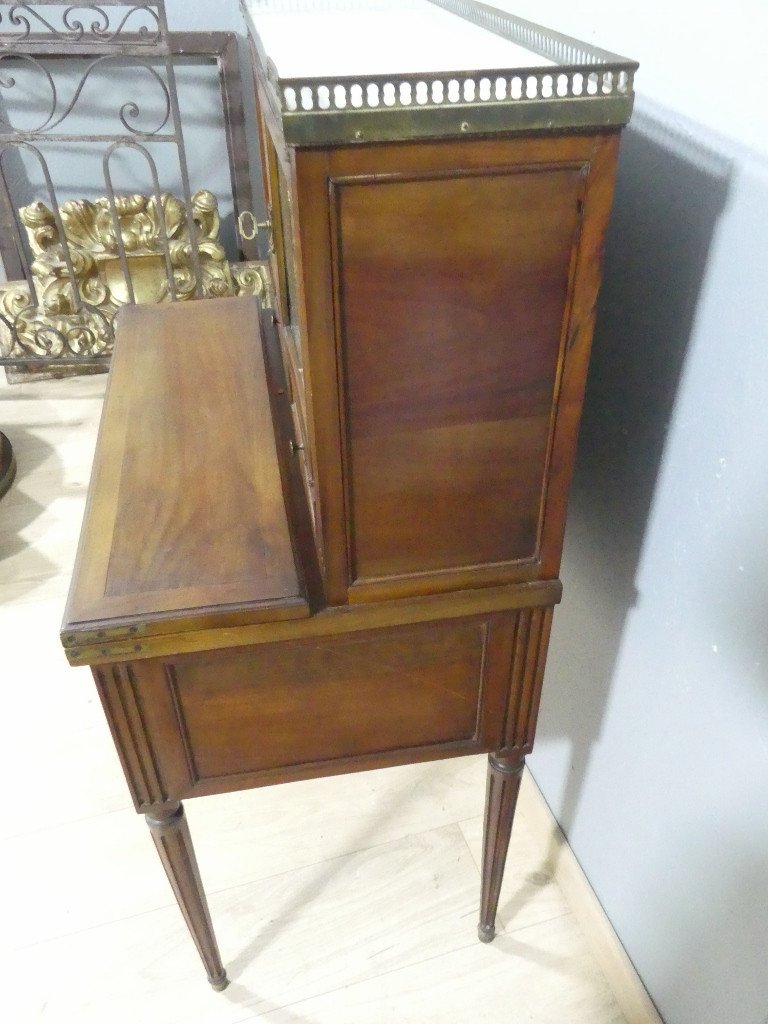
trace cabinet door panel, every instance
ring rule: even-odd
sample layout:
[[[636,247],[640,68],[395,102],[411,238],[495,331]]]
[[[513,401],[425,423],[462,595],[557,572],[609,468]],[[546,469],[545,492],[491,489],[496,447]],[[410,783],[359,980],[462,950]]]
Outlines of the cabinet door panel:
[[[346,426],[346,486],[349,515],[350,583],[530,560],[537,557],[564,324],[584,180],[580,165],[547,165],[451,175],[347,178],[334,184],[339,268],[338,303]]]

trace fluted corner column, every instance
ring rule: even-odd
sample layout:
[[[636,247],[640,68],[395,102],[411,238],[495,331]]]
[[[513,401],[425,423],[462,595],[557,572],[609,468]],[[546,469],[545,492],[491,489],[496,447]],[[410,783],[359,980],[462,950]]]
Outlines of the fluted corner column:
[[[479,939],[486,944],[494,940],[496,932],[495,921],[514,815],[525,761],[524,757],[510,758],[495,754],[489,754],[488,765],[482,856],[480,919],[478,930]]]
[[[156,847],[180,908],[205,967],[209,982],[216,992],[227,987],[228,981],[220,956],[186,818],[182,804],[177,802],[161,805],[145,816]]]

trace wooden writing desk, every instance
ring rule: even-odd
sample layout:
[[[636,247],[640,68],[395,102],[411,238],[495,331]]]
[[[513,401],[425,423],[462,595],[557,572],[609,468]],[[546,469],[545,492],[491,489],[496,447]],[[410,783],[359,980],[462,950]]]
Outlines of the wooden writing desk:
[[[168,876],[214,987],[226,984],[180,800],[186,797],[471,752],[499,751],[490,768],[481,936],[490,939],[523,755],[531,745],[551,614],[561,586],[544,582],[334,608],[317,606],[318,569],[312,552],[309,516],[291,448],[292,424],[274,327],[252,299],[220,299],[189,306],[135,307],[122,312],[97,448],[86,517],[61,639],[72,664],[90,664],[136,808],[145,814]]]
[[[442,34],[448,9],[474,26],[508,47],[517,72],[450,71],[426,76],[283,78],[252,27],[276,309],[262,312],[255,300],[225,299],[122,311],[80,548],[62,634],[70,662],[91,666],[137,810],[144,813],[213,987],[227,985],[180,801],[186,797],[459,754],[489,752],[479,936],[490,942],[524,756],[532,748],[553,607],[560,597],[559,564],[621,126],[630,115],[633,63],[466,0],[416,5]],[[246,0],[257,23],[266,10],[273,44],[290,64],[293,52],[281,3]],[[400,17],[381,4],[365,18]],[[336,13],[315,23],[332,34]],[[317,42],[307,59],[331,52]]]

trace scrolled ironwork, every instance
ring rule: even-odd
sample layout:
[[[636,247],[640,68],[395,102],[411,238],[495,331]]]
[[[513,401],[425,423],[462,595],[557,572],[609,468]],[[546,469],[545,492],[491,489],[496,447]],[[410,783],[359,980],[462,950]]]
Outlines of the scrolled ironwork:
[[[28,135],[49,133],[66,121],[75,109],[88,80],[95,69],[117,64],[140,68],[147,72],[159,86],[163,107],[160,113],[160,122],[153,127],[139,128],[129,122],[141,117],[141,110],[135,99],[129,99],[121,105],[118,116],[124,129],[132,135],[140,136],[157,135],[166,127],[171,116],[171,95],[168,84],[158,70],[142,57],[111,53],[98,57],[91,61],[83,73],[72,97],[64,110],[57,114],[58,102],[58,92],[53,77],[40,59],[28,53],[19,53],[8,51],[0,51],[0,62],[10,59],[21,60],[30,65],[44,77],[50,90],[50,105],[45,120],[31,128],[23,128],[15,125],[0,110],[0,127],[6,135]],[[13,76],[0,74],[0,88],[13,89],[17,82]]]
[[[92,73],[96,69],[111,65],[140,68],[147,72],[157,85],[163,106],[160,112],[160,121],[154,127],[142,128],[130,123],[141,116],[141,110],[136,100],[128,100],[121,105],[118,112],[119,120],[126,131],[133,135],[142,137],[158,135],[168,124],[172,111],[172,102],[169,86],[160,73],[145,59],[137,56],[118,54],[103,55],[93,60],[83,72],[71,99],[64,109],[57,113],[59,103],[57,87],[52,75],[39,59],[32,55],[0,50],[0,62],[10,59],[23,61],[42,73],[48,84],[51,94],[51,105],[45,120],[33,128],[23,128],[13,125],[9,118],[0,111],[0,125],[7,134],[24,135],[49,133],[61,126],[74,110]],[[0,76],[0,88],[10,89],[16,86],[16,80],[12,75]]]
[[[57,88],[53,77],[49,71],[37,58],[25,53],[8,51],[0,51],[0,88],[8,90],[15,88],[17,84],[16,78],[11,74],[4,74],[1,69],[2,62],[10,59],[19,60],[32,67],[44,77],[50,91],[50,106],[44,119],[40,124],[30,128],[18,128],[12,124],[9,116],[0,107],[0,129],[7,133],[14,134],[33,134],[43,132],[50,127],[50,123],[55,116],[58,103]]]
[[[0,305],[0,319],[7,327],[6,338],[0,338],[0,362],[9,365],[49,365],[54,361],[58,363],[79,363],[106,360],[111,354],[114,338],[111,318],[95,306],[83,303],[77,312],[51,316],[29,301],[23,306],[23,292],[6,292]]]
[[[5,227],[3,257],[14,246],[16,280],[0,285],[0,366],[46,368],[55,373],[58,366],[105,365],[112,350],[112,320],[121,305],[236,295],[267,295],[269,288],[262,262],[230,264],[220,241],[218,205],[213,194],[205,190],[191,192],[172,56],[173,51],[162,0],[149,4],[104,0],[97,4],[68,4],[47,0],[34,4],[5,4],[0,0],[0,90],[17,90],[9,99],[26,98],[37,73],[48,95],[38,100],[31,116],[43,122],[27,129],[13,124],[20,116],[0,109],[0,178],[7,149],[31,154],[40,166],[43,197],[17,210],[8,198],[0,211]],[[75,199],[59,204],[43,148],[74,143],[100,145],[106,194],[96,200]],[[137,71],[151,83],[132,98],[116,100],[108,116],[116,120],[112,131],[88,135],[71,127],[67,119],[85,106],[84,95],[93,93],[97,72],[118,66]],[[139,151],[151,176],[149,195],[117,193],[110,161],[118,150]],[[179,197],[161,189],[156,161],[147,146],[156,142],[171,143],[178,157]],[[85,59],[74,79],[62,80],[47,60],[68,55]],[[13,40],[1,31],[11,23],[18,30]],[[34,19],[39,6],[45,15]],[[138,121],[153,121],[143,128]]]
[[[110,145],[105,152],[102,161],[103,171],[108,190],[107,196],[121,269],[124,277],[130,302],[136,301],[133,283],[128,264],[126,242],[121,228],[117,202],[111,175],[110,162],[117,149],[128,148],[140,152],[146,160],[150,170],[154,192],[154,199],[158,209],[162,211],[162,199],[156,163],[147,149],[133,140],[121,140]],[[158,232],[162,246],[165,270],[169,291],[172,298],[177,298],[175,279],[172,266],[168,235],[165,216],[158,216]]]
[[[71,37],[81,41],[87,32],[83,22],[73,17],[74,12],[81,10],[88,10],[102,19],[102,25],[95,19],[90,26],[90,31],[95,35],[108,31],[109,25],[109,16],[105,10],[97,5],[86,4],[82,5],[74,5],[65,9],[62,16],[63,25],[72,33]]]
[[[162,40],[162,26],[156,10],[150,5],[136,4],[124,16],[118,27],[111,32],[98,30],[92,25],[91,30],[96,38],[103,42],[112,42],[118,39],[123,32],[127,22],[139,11],[149,16],[155,22],[155,29],[153,33],[146,24],[142,24],[137,27],[136,34],[144,44],[154,44]]]
[[[129,36],[125,26],[140,12],[152,22],[152,28],[144,22],[138,25],[130,34],[130,43],[142,45],[155,45],[163,40],[163,28],[159,11],[160,6],[156,1],[151,3],[132,5],[115,27],[110,26],[110,16],[105,5],[83,3],[79,4],[50,4],[51,9],[61,10],[61,24],[57,25],[43,15],[33,4],[17,3],[11,5],[5,14],[0,11],[0,46],[10,46],[32,41],[43,32],[51,40],[68,43],[81,43],[87,41],[100,44],[111,44]],[[13,32],[1,31],[4,22],[18,31]],[[84,19],[87,12],[92,19],[88,25]]]
[[[10,37],[3,34],[0,38],[4,41],[21,42],[27,40],[32,34],[32,19],[36,19],[50,33],[57,36],[62,35],[49,21],[27,4],[13,4],[7,14],[7,19],[10,25],[22,31]],[[2,22],[2,14],[0,14],[0,25]]]
[[[78,92],[64,116],[65,117],[71,112],[87,79],[94,67],[118,62],[143,68],[152,76],[160,88],[164,104],[164,109],[160,123],[154,128],[150,130],[142,130],[134,127],[128,122],[128,118],[137,119],[141,114],[140,108],[135,100],[126,101],[120,108],[119,117],[122,124],[127,131],[136,136],[155,135],[162,131],[168,123],[172,110],[171,92],[167,83],[156,69],[151,66],[147,61],[141,58],[121,55],[106,55],[95,60],[85,72]]]
[[[42,27],[46,33],[61,41],[78,42],[82,40],[86,32],[85,25],[72,15],[75,11],[88,9],[101,16],[104,22],[103,29],[109,25],[109,18],[105,11],[95,5],[72,5],[65,8],[62,13],[62,27],[57,27],[30,4],[22,3],[10,6],[7,19],[10,25],[21,28],[21,32],[9,37],[5,35],[0,36],[0,41],[17,43],[28,40],[33,36],[33,28]],[[3,19],[0,14],[0,24]]]
[[[39,148],[28,142],[22,141],[11,143],[0,141],[0,168],[7,152],[12,146],[30,153],[37,159],[42,172],[51,207],[51,214],[60,238],[64,236],[64,228],[57,196],[46,160]],[[66,245],[62,252],[62,260],[68,281],[72,291],[72,298],[75,310],[80,308],[80,294],[78,282],[69,249]],[[32,282],[33,298],[38,298],[34,292],[34,282]]]

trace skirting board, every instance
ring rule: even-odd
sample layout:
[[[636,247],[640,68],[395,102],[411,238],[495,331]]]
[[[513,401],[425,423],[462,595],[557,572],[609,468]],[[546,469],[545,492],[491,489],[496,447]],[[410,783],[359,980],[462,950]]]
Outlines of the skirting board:
[[[552,813],[528,769],[525,769],[519,797],[519,804],[547,860],[547,868],[559,885],[585,935],[628,1024],[664,1024],[651,999]]]

